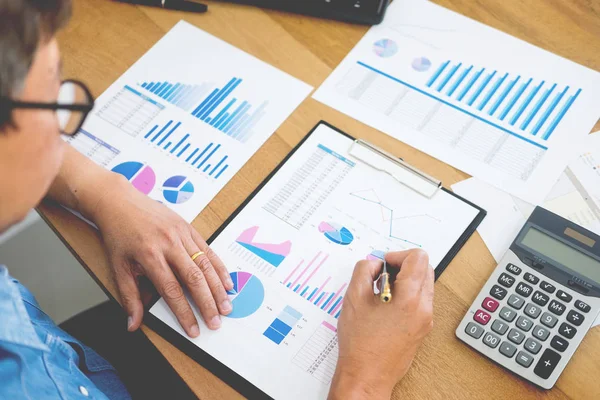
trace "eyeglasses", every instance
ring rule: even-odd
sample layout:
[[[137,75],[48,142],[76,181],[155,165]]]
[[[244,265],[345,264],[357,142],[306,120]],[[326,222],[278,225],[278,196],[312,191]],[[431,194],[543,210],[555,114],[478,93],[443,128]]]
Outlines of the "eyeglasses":
[[[76,134],[80,129],[94,105],[94,99],[90,91],[84,83],[76,80],[66,80],[61,83],[57,103],[42,103],[14,101],[9,99],[4,103],[10,109],[34,109],[55,110],[58,118],[60,130],[62,134],[70,136]]]

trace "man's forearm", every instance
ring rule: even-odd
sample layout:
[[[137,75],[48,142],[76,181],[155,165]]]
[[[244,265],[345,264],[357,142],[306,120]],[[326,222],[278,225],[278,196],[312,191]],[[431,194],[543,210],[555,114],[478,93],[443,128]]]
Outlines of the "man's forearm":
[[[98,203],[106,193],[116,185],[120,184],[122,179],[116,174],[110,172],[98,165],[81,154],[69,145],[65,144],[66,148],[63,162],[59,173],[50,188],[48,195],[49,198],[69,208],[79,212],[88,219],[93,220],[96,207]]]

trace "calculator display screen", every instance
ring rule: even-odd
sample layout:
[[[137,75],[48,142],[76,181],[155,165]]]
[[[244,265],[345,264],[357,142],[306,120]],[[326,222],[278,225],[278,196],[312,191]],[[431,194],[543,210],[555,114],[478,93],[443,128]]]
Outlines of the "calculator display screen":
[[[521,244],[571,269],[576,272],[593,280],[600,283],[600,262],[568,245],[534,228],[530,228],[523,238]]]

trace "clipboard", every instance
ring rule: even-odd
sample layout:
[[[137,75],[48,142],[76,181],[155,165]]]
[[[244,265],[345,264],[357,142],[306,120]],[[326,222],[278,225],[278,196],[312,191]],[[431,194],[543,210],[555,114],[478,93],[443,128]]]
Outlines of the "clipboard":
[[[358,140],[324,121],[320,121],[294,148],[208,240],[211,245],[273,178],[290,159],[307,141],[320,126],[325,126],[345,137],[352,140],[348,153],[358,161],[392,177],[399,182],[425,198],[431,198],[438,192],[442,191],[471,206],[476,210],[476,215],[435,269],[435,279],[437,280],[476,229],[486,215],[486,211],[480,207],[444,188],[441,182],[433,177],[415,168],[404,161],[377,147],[363,140]],[[144,322],[156,332],[241,394],[250,399],[268,399],[272,398],[248,380],[210,354],[187,339],[149,311],[160,298],[156,298],[147,306]]]

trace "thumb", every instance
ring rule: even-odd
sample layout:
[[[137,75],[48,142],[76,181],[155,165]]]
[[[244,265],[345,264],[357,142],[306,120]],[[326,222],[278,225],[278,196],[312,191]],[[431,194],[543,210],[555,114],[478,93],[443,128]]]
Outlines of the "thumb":
[[[383,265],[381,261],[362,260],[357,263],[353,273],[353,275],[349,285],[348,292],[354,292],[359,296],[366,296],[367,294],[374,295],[373,290],[374,282],[382,268]]]
[[[127,268],[124,271],[116,274],[116,281],[121,300],[121,304],[128,316],[127,325],[127,330],[132,332],[138,329],[141,324],[143,316],[143,305],[141,299],[140,292],[136,280]]]

